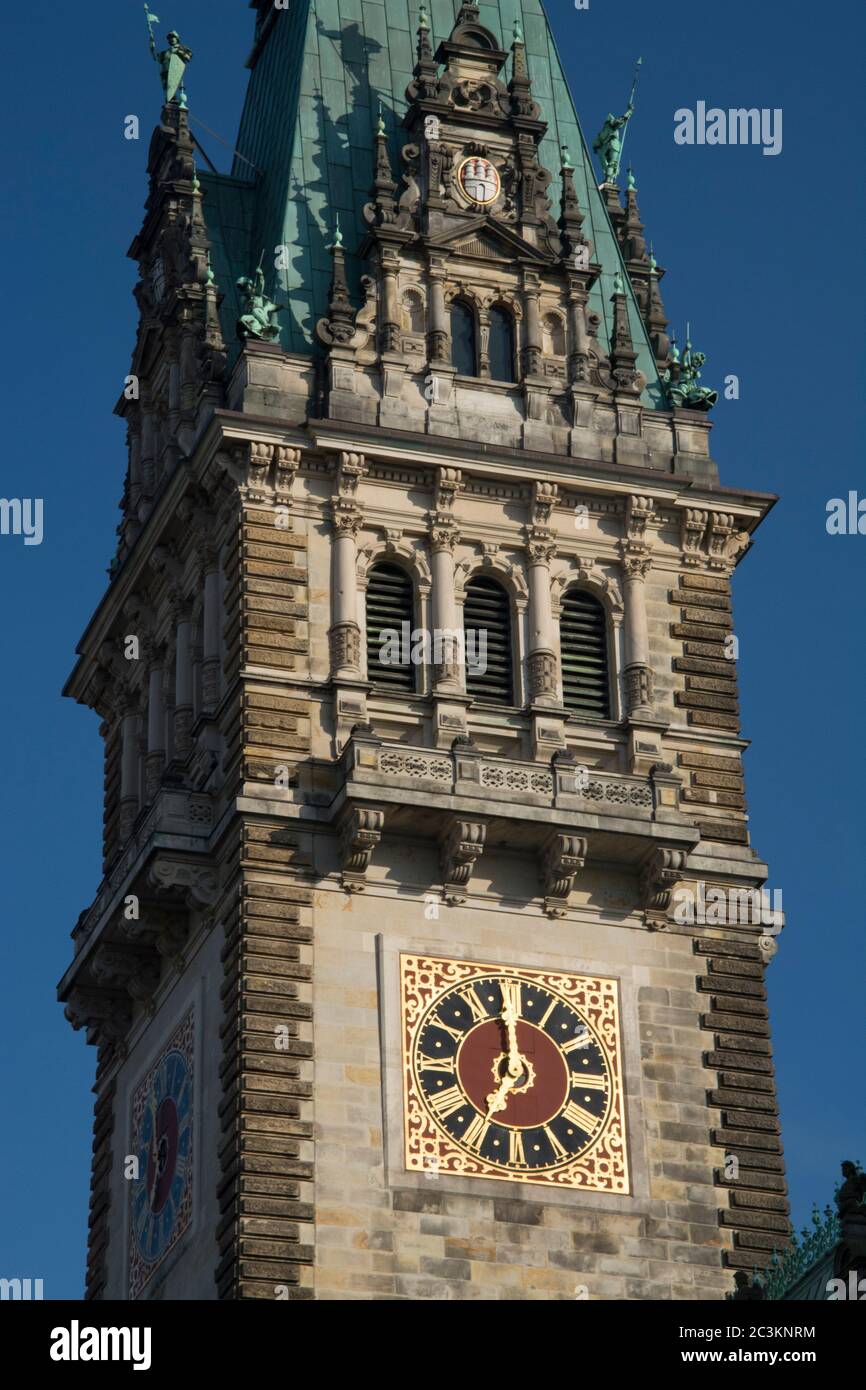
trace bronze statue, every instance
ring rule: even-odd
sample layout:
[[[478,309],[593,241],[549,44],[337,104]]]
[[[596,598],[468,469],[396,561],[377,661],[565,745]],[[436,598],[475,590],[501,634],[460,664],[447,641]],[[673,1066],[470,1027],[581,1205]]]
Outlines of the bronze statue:
[[[617,117],[609,113],[601,130],[594,141],[593,149],[599,156],[604,172],[604,181],[611,183],[616,181],[620,169],[626,126],[634,111],[634,100],[639,68],[643,60],[639,58],[637,62],[627,109],[622,116]]]
[[[284,308],[268,298],[265,292],[265,279],[260,260],[253,279],[242,277],[236,282],[237,289],[241,291],[244,297],[244,310],[237,322],[236,329],[239,339],[243,342],[250,338],[272,343],[279,338],[280,329],[275,317]]]
[[[148,27],[151,53],[160,70],[160,75],[166,103],[172,102],[182,87],[182,81],[186,66],[193,57],[192,51],[180,42],[179,34],[175,31],[170,31],[167,35],[167,49],[157,53],[153,30],[153,25],[160,22],[157,16],[151,12],[145,2],[146,23]]]

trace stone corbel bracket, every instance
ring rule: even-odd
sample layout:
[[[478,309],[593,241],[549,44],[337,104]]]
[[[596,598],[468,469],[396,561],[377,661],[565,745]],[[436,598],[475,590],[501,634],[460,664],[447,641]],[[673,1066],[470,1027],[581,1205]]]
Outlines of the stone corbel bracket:
[[[104,943],[98,948],[90,967],[93,978],[102,988],[125,989],[130,998],[150,1008],[160,979],[160,967],[158,958],[151,952],[116,944]]]
[[[148,883],[159,893],[179,895],[189,908],[205,908],[213,906],[218,892],[218,880],[216,872],[208,865],[197,862],[183,861],[161,855],[156,857],[148,870]]]
[[[343,888],[347,892],[360,892],[366,888],[366,876],[373,851],[381,840],[385,817],[385,810],[373,807],[352,807],[343,822],[340,830],[339,855]]]
[[[674,889],[684,873],[688,857],[688,851],[656,847],[652,849],[644,859],[640,872],[640,897],[644,912],[647,927],[651,930],[665,930],[668,923],[668,914]]]
[[[88,1044],[105,1044],[124,1053],[126,1035],[132,1022],[132,1003],[126,991],[112,992],[97,988],[75,987],[70,993],[64,1012],[66,1018],[75,1030],[85,1028]]]
[[[544,894],[544,911],[552,918],[562,917],[568,909],[570,896],[577,874],[584,868],[587,855],[587,839],[554,831],[541,850],[539,872]]]
[[[483,851],[486,839],[487,823],[456,818],[450,821],[440,839],[440,862],[443,885],[443,900],[450,905],[456,905],[466,901],[466,889],[474,866]]]

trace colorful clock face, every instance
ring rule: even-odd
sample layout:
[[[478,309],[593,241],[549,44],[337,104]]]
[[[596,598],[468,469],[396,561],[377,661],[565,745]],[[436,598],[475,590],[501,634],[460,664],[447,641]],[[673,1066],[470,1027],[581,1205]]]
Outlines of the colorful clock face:
[[[402,960],[407,1131],[406,1167],[623,1192],[627,1187],[616,985],[614,981],[406,956]]]
[[[131,1297],[141,1290],[190,1222],[193,1128],[192,1016],[180,1028],[134,1095],[134,1153],[138,1161],[138,1179],[132,1185]]]

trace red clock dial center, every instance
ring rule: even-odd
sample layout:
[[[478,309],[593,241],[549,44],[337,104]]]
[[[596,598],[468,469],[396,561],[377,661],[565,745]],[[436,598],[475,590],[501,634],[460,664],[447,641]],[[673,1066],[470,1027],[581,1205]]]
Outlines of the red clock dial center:
[[[520,1055],[532,1066],[525,1069],[514,1090],[507,1096],[504,1108],[490,1116],[493,1121],[506,1125],[526,1128],[544,1124],[559,1114],[566,1102],[569,1091],[569,1072],[562,1054],[546,1033],[531,1023],[519,1020],[516,1031]],[[462,1088],[478,1110],[486,1116],[489,1104],[488,1098],[506,1074],[508,1051],[507,1031],[503,1020],[491,1019],[476,1026],[462,1042],[457,1059],[457,1073]]]

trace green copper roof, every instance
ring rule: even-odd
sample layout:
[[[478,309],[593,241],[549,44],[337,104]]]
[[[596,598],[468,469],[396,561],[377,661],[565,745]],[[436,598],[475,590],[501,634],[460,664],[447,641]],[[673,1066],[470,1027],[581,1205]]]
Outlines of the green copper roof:
[[[252,273],[263,248],[267,267],[278,245],[288,246],[288,269],[271,273],[267,288],[291,308],[281,317],[283,346],[290,351],[310,352],[316,322],[326,310],[331,272],[330,248],[339,222],[347,255],[347,269],[356,294],[361,268],[356,252],[366,230],[360,212],[370,197],[375,132],[381,111],[390,140],[392,167],[399,170],[398,149],[404,135],[405,91],[414,69],[419,0],[295,0],[290,9],[278,11],[251,72],[236,148],[248,163],[236,161],[232,179],[201,171],[207,222],[214,241],[213,266],[218,285],[225,294],[223,313],[227,341],[234,345],[235,278]],[[540,157],[554,178],[548,190],[554,218],[559,214],[561,147],[567,145],[574,168],[574,183],[585,218],[583,231],[592,241],[604,274],[591,293],[591,306],[602,318],[600,337],[608,349],[615,273],[621,271],[627,288],[631,329],[641,370],[647,378],[645,404],[666,404],[651,350],[601,196],[549,24],[539,0],[502,0],[497,4],[480,4],[480,20],[508,50],[517,21],[523,28],[533,95],[548,126]],[[427,7],[434,50],[453,28],[460,0],[434,0]],[[260,171],[250,185],[251,165]]]

